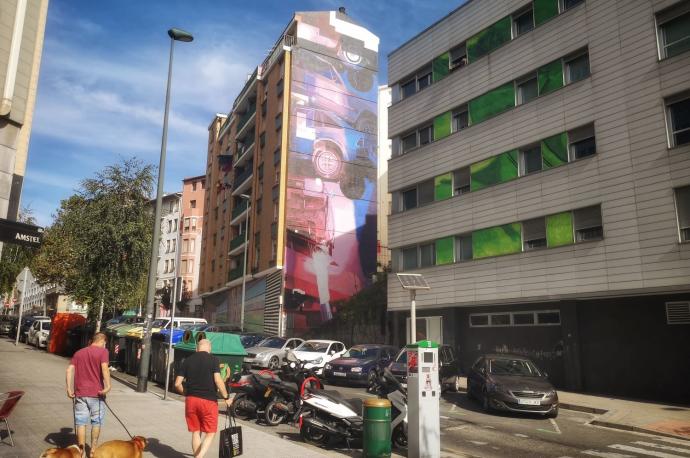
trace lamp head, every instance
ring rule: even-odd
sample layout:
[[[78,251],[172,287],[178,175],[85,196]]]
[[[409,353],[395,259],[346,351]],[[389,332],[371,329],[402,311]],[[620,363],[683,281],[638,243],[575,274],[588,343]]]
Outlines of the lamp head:
[[[189,42],[193,41],[193,36],[189,33],[183,30],[176,28],[171,28],[168,32],[168,34],[173,40],[185,42]]]

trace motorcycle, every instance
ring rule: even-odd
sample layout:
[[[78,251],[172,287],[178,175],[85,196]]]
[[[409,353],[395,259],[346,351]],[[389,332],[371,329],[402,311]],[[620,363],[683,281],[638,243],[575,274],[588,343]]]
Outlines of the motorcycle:
[[[388,399],[391,403],[391,420],[392,441],[394,445],[400,448],[406,448],[408,443],[408,422],[407,399],[407,391],[388,368],[384,368],[381,373],[377,372],[372,389],[380,398]]]
[[[271,398],[272,389],[270,385],[276,382],[280,382],[280,378],[271,371],[265,370],[258,373],[252,373],[247,367],[243,367],[243,371],[236,373],[228,384],[229,392],[236,394],[229,408],[231,415],[241,419],[262,418],[264,417],[267,404]]]
[[[270,382],[269,387],[271,390],[271,398],[266,406],[264,419],[267,424],[274,426],[279,424],[287,420],[293,423],[297,421],[301,412],[302,402],[302,398],[306,391],[322,389],[323,385],[313,369],[305,367],[307,363],[299,360],[292,360],[283,370],[282,375],[282,380]]]

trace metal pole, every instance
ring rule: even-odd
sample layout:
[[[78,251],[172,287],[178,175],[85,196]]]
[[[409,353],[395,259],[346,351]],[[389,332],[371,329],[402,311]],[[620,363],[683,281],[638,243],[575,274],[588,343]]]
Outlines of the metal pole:
[[[136,392],[147,392],[148,373],[150,357],[150,350],[152,319],[154,311],[154,304],[159,247],[160,225],[160,218],[162,201],[167,140],[168,123],[174,44],[175,40],[171,37],[168,74],[162,138],[160,158],[158,172],[158,179],[156,201],[154,216],[154,223],[150,265],[149,270],[146,300],[146,325],[142,343],[142,350]]]
[[[410,289],[411,311],[410,325],[411,337],[410,335],[411,341],[408,343],[415,343],[416,341],[416,291],[412,289],[411,291]]]
[[[99,314],[96,327],[96,333],[100,332],[101,325],[102,323],[102,319],[104,308],[104,301],[102,298],[100,302]]]
[[[245,313],[245,303],[246,281],[247,258],[248,246],[247,242],[248,240],[248,227],[250,211],[249,203],[247,199],[247,215],[245,225],[245,240],[244,242],[245,246],[243,260],[243,272],[242,285],[241,306],[240,327],[241,331],[244,331]]]
[[[17,347],[19,339],[21,330],[21,319],[25,296],[26,294],[26,290],[28,267],[25,267],[23,277],[23,286],[22,293],[19,310],[18,314],[17,333],[15,343]]]

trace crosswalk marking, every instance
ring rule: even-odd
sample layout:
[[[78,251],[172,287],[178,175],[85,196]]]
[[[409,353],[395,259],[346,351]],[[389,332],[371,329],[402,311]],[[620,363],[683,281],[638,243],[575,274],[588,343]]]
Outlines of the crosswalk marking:
[[[637,441],[632,443],[634,444],[659,449],[675,452],[690,454],[690,448],[683,448],[675,447],[659,444],[648,442],[641,441]]]
[[[690,444],[685,440],[677,439],[666,437],[658,437],[653,439],[655,439],[655,440],[673,444],[687,446]]]
[[[618,444],[614,444],[609,446],[609,448],[646,455],[653,456],[660,458],[686,458],[679,455],[670,454],[661,452],[623,445]]]
[[[596,450],[586,450],[581,453],[588,455],[600,457],[605,458],[636,458],[632,455],[622,454],[611,452],[603,452]]]

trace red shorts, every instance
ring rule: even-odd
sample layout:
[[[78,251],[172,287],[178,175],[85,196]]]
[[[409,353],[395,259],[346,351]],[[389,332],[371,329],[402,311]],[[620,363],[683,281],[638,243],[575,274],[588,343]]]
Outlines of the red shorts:
[[[217,430],[218,416],[218,405],[217,401],[212,401],[192,396],[188,396],[185,400],[185,416],[189,432],[195,432],[200,431],[206,433],[215,433]]]

